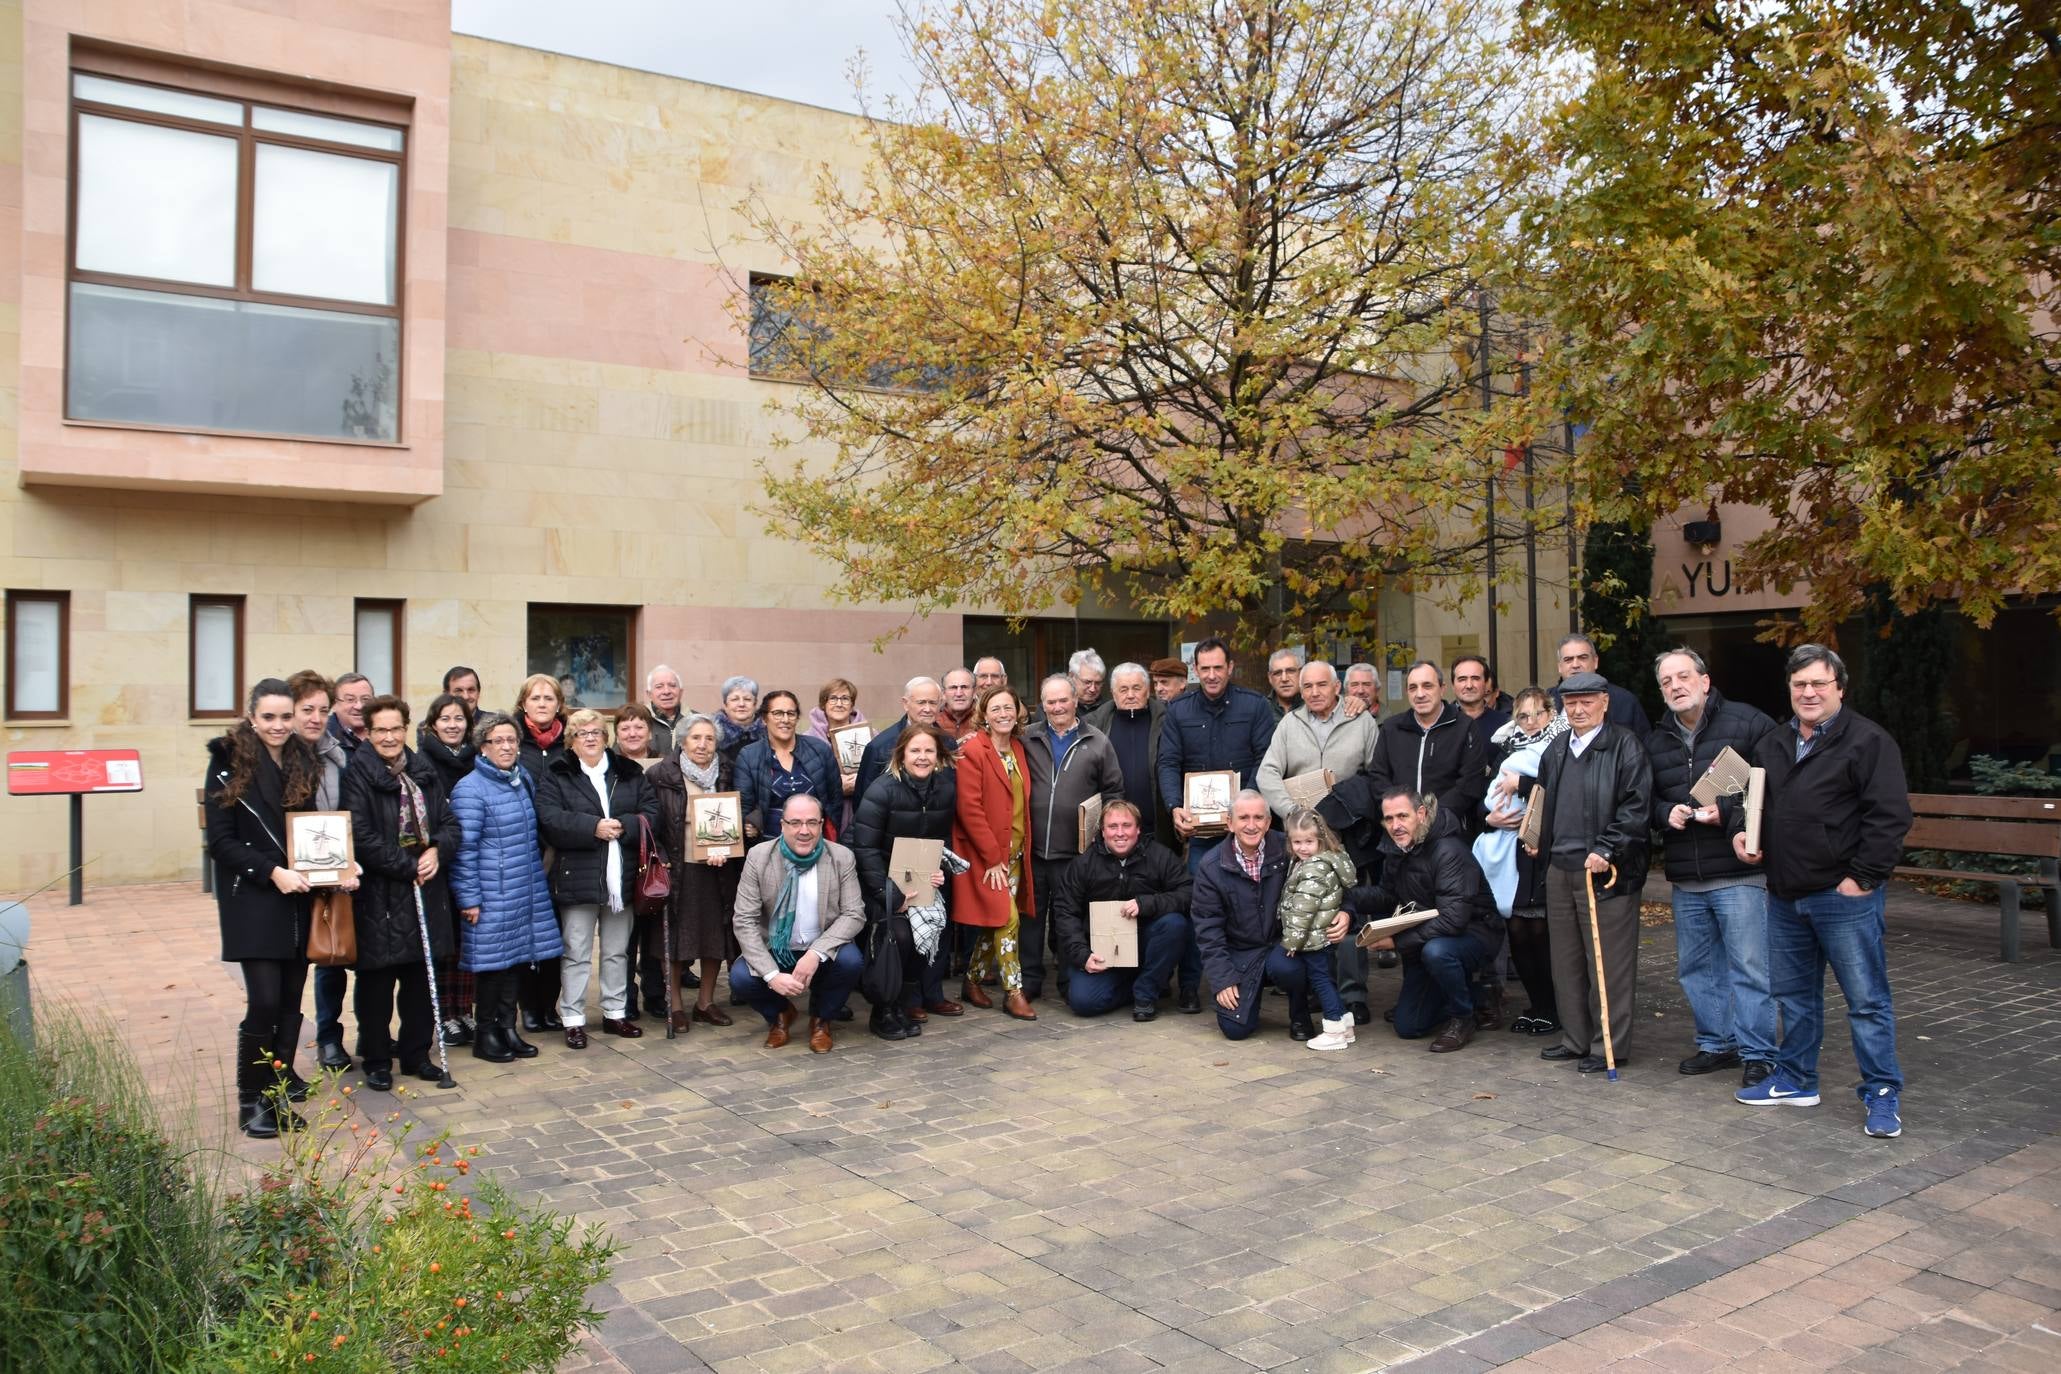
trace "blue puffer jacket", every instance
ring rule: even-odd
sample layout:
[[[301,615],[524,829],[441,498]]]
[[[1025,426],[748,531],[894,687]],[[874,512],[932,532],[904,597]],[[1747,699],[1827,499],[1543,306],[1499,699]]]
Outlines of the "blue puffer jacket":
[[[477,924],[460,921],[460,969],[471,972],[490,972],[560,956],[563,942],[540,853],[535,802],[535,781],[519,763],[512,772],[499,769],[483,755],[475,759],[473,772],[456,783],[449,803],[460,824],[461,840],[449,877],[453,904],[461,910],[480,909]]]

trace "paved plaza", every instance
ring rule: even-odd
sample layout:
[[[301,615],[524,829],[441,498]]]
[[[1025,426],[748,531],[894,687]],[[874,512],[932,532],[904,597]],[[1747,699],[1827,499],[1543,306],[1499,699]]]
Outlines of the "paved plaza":
[[[1077,1020],[1048,998],[1035,1025],[988,1012],[932,1022],[919,1042],[886,1045],[848,1023],[833,1054],[762,1050],[755,1016],[673,1040],[597,1037],[584,1053],[545,1038],[540,1059],[503,1067],[457,1057],[458,1091],[363,1098],[379,1114],[396,1105],[469,1145],[518,1192],[609,1227],[624,1246],[610,1283],[594,1297],[610,1318],[565,1369],[649,1371],[1183,1370],[1792,1369],[2053,1371],[2061,1361],[2061,959],[2030,912],[2023,964],[1996,962],[1996,912],[1898,890],[1890,901],[1890,955],[1907,1083],[1901,1140],[1864,1138],[1837,988],[1829,992],[1824,1105],[1808,1110],[1735,1106],[1736,1074],[1683,1079],[1674,1064],[1693,1047],[1666,924],[1643,931],[1637,1039],[1619,1084],[1537,1060],[1540,1040],[1489,1031],[1459,1055],[1433,1056],[1372,1024],[1345,1053],[1313,1054],[1285,1037],[1285,1002],[1271,997],[1260,1039],[1225,1043],[1208,1017]],[[172,1101],[192,1096],[206,1132],[253,1161],[272,1147],[229,1136],[228,1048],[242,1001],[234,970],[217,963],[213,902],[190,885],[100,889],[78,910],[39,897],[30,954],[39,998],[66,998],[113,1018]],[[1376,1005],[1393,996],[1392,972],[1374,982]]]

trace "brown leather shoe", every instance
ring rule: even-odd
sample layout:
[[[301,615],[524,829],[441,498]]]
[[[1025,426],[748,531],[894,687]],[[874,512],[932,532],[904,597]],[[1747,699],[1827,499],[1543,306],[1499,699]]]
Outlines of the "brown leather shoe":
[[[947,999],[943,999],[938,1001],[925,1004],[925,1009],[928,1013],[943,1017],[956,1017],[964,1014],[964,1007],[958,1002]]]
[[[692,1019],[697,1022],[719,1026],[730,1026],[734,1021],[722,1009],[713,1005],[705,1007],[697,1005],[692,1012]]]
[[[962,986],[961,999],[964,1003],[980,1009],[991,1009],[994,1004],[988,994],[976,983],[969,980]]]
[[[1476,1028],[1471,1018],[1453,1018],[1444,1026],[1428,1047],[1430,1053],[1447,1053],[1457,1051],[1469,1043],[1474,1036]]]
[[[809,1047],[812,1052],[820,1054],[829,1052],[833,1047],[831,1024],[827,1019],[812,1017],[810,1022]]]
[[[921,1024],[928,1020],[928,1012],[923,1006],[917,1006],[903,1009],[902,1014],[908,1020]]]
[[[1028,1000],[1021,991],[1013,990],[1006,995],[1004,1006],[1005,1013],[1016,1019],[1030,1021],[1037,1020],[1037,1014]]]
[[[643,1034],[641,1026],[625,1019],[616,1019],[604,1017],[602,1023],[603,1032],[625,1038],[640,1038]]]
[[[789,1040],[789,1027],[797,1015],[796,1011],[790,1004],[780,1012],[775,1022],[770,1026],[763,1047],[776,1049],[786,1045]]]
[[[569,1048],[578,1050],[588,1047],[588,1039],[584,1026],[565,1026],[564,1033],[566,1043]]]
[[[691,1031],[693,1022],[687,1010],[677,1010],[670,1013],[670,1025],[675,1034],[685,1034]]]

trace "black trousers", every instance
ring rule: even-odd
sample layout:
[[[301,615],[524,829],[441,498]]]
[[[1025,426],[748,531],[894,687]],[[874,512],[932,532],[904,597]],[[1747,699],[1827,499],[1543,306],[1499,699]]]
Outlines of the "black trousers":
[[[540,1018],[555,1016],[560,993],[561,980],[560,960],[554,957],[528,965],[519,966],[519,1002],[522,1011]]]
[[[243,960],[240,964],[246,988],[246,1013],[238,1028],[236,1080],[240,1100],[253,1101],[277,1080],[270,1061],[276,1060],[291,1068],[303,1023],[301,1005],[309,966],[305,958],[286,960]]]
[[[1049,917],[1059,889],[1068,871],[1077,860],[1075,856],[1040,858],[1032,856],[1034,915],[1020,918],[1018,952],[1022,967],[1025,997],[1035,999],[1041,996],[1045,975],[1045,953],[1052,931]],[[1063,989],[1069,971],[1055,955],[1052,966]]]
[[[1512,961],[1529,1001],[1529,1015],[1555,1021],[1559,1020],[1552,976],[1548,923],[1541,911],[1538,915],[1513,914],[1506,924]]]
[[[426,966],[418,964],[359,971],[354,986],[354,1010],[359,1031],[358,1054],[366,1068],[390,1068],[397,1048],[403,1071],[412,1071],[430,1060],[435,1027]],[[391,1033],[391,1023],[398,995],[401,1022],[398,1040]]]

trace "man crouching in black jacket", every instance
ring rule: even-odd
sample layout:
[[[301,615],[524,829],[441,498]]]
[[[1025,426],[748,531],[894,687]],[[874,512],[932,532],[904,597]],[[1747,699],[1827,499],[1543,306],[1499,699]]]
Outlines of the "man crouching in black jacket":
[[[1142,834],[1139,809],[1124,799],[1105,803],[1100,838],[1064,870],[1052,906],[1053,936],[1059,955],[1073,971],[1064,994],[1070,1010],[1078,1016],[1095,1016],[1114,1010],[1129,994],[1135,1021],[1150,1021],[1191,930],[1187,912],[1193,879],[1181,858]],[[1091,948],[1088,915],[1090,902],[1123,902],[1122,917],[1137,923],[1137,968],[1111,968]]]
[[[1381,939],[1373,949],[1394,948],[1401,956],[1404,983],[1393,1016],[1396,1034],[1412,1040],[1437,1032],[1428,1048],[1436,1054],[1459,1050],[1472,1039],[1481,1002],[1474,983],[1500,951],[1505,930],[1491,891],[1457,818],[1439,808],[1436,798],[1403,785],[1386,789],[1381,800],[1383,869],[1381,883],[1352,888],[1344,906],[1356,916],[1355,925],[1389,916],[1403,903],[1438,914],[1432,919]]]

